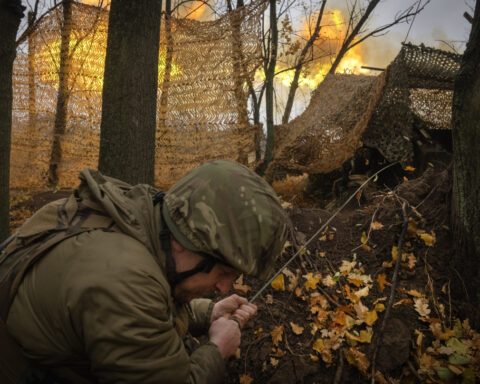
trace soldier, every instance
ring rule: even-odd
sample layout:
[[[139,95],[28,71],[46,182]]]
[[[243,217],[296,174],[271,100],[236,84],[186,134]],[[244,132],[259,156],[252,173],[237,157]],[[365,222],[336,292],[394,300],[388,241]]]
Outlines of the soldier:
[[[225,373],[225,360],[236,353],[241,337],[240,329],[256,312],[256,307],[235,294],[215,303],[206,297],[228,293],[233,282],[240,273],[266,278],[281,251],[287,235],[287,218],[273,189],[260,177],[242,165],[226,161],[212,161],[189,172],[165,194],[147,185],[132,186],[90,170],[80,172],[81,185],[70,197],[46,205],[26,222],[0,256],[0,316],[30,362],[27,376],[40,377],[46,382],[53,372],[56,382],[81,383],[220,383]],[[192,335],[208,333],[209,342],[194,349]],[[32,366],[41,367],[36,372]]]

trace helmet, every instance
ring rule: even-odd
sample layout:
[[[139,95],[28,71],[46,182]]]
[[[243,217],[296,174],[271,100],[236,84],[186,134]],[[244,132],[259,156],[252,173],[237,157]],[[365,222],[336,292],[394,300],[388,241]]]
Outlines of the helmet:
[[[266,279],[270,273],[274,263],[281,252],[287,237],[288,219],[274,190],[265,180],[246,167],[234,162],[222,160],[216,160],[204,164],[186,174],[165,195],[162,211],[163,216],[171,233],[182,246],[192,251],[206,254],[246,274]]]

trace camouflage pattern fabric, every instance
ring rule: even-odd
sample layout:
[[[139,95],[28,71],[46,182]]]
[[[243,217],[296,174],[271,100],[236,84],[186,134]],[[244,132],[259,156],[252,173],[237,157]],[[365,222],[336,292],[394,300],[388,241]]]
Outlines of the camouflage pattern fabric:
[[[217,160],[205,164],[189,172],[169,190],[165,197],[162,213],[169,228],[173,235],[184,247],[193,251],[206,253],[247,274],[266,279],[270,273],[275,261],[280,254],[287,237],[288,219],[275,192],[267,182],[247,168],[237,163],[223,160]]]

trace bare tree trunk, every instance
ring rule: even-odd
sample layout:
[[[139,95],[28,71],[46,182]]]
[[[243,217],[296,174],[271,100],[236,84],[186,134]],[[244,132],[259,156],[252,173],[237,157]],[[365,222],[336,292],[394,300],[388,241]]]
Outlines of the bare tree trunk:
[[[347,51],[351,48],[351,44],[360,31],[361,29],[369,18],[372,12],[378,4],[379,4],[380,0],[371,0],[368,5],[364,13],[349,35],[347,35],[329,71],[329,74],[334,74],[337,68]]]
[[[320,9],[315,28],[309,39],[304,47],[301,52],[297,60],[298,64],[295,66],[295,70],[294,77],[289,89],[289,93],[287,99],[286,105],[282,119],[282,124],[288,123],[293,105],[294,100],[296,92],[298,88],[300,75],[304,64],[306,56],[308,52],[312,47],[315,41],[318,37],[321,29],[320,23],[322,19],[324,10],[327,0],[324,0]]]
[[[165,15],[165,37],[166,41],[165,64],[164,73],[161,88],[161,94],[159,104],[160,104],[159,123],[160,137],[168,138],[168,130],[166,118],[167,118],[169,89],[172,69],[173,53],[173,47],[172,26],[171,15],[172,11],[171,6],[171,0],[166,0]]]
[[[9,196],[10,158],[11,133],[12,117],[12,78],[13,62],[15,58],[16,52],[15,40],[20,21],[23,16],[23,8],[20,0],[0,1],[0,111],[0,218],[0,243],[9,235],[9,204],[10,200]]]
[[[48,177],[49,185],[53,187],[58,184],[58,168],[62,159],[62,148],[61,144],[66,130],[67,116],[69,93],[70,57],[70,38],[72,30],[72,0],[64,0],[62,5],[63,17],[61,31],[60,61],[59,68],[59,87],[58,91],[54,129],[54,134],[50,158]]]
[[[452,129],[454,156],[454,167],[453,205],[452,214],[455,243],[457,248],[454,258],[454,263],[465,283],[469,289],[472,308],[476,314],[476,323],[480,325],[480,315],[477,310],[480,303],[480,154],[480,27],[480,4],[477,0],[471,33],[455,84],[452,117]]]
[[[158,87],[158,65],[161,7],[161,0],[112,0],[109,18],[108,36],[102,100],[103,104],[101,125],[99,170],[107,175],[121,179],[132,184],[141,183],[154,184],[154,173],[157,93]]]
[[[30,33],[27,38],[28,42],[28,52],[27,56],[28,58],[28,129],[31,145],[30,151],[28,155],[29,163],[33,163],[35,155],[35,150],[37,143],[36,114],[36,97],[35,74],[35,50],[33,33]],[[28,24],[30,29],[33,24],[35,19],[35,12],[28,12]]]
[[[259,173],[263,175],[269,164],[273,159],[274,145],[274,80],[278,46],[278,31],[276,9],[276,0],[269,0],[270,6],[270,31],[269,58],[268,62],[265,66],[265,86],[266,108],[266,117],[267,131],[265,157],[262,165],[259,170]]]

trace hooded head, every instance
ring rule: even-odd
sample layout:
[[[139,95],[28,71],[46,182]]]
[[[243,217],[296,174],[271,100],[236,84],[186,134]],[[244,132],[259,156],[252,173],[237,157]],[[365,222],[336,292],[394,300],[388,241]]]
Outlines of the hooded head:
[[[271,272],[274,262],[280,254],[287,237],[288,219],[275,192],[268,183],[252,171],[237,163],[221,160],[216,160],[202,165],[186,174],[166,193],[162,211],[165,221],[175,239],[185,248],[195,252],[206,254],[246,274],[266,279]]]

